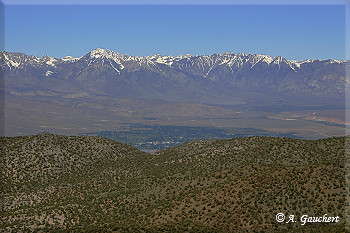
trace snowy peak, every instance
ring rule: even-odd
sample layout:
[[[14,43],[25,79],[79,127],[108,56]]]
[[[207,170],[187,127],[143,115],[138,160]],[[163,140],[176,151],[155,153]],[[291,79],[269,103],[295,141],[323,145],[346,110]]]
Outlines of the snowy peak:
[[[185,55],[180,55],[175,58],[179,60],[182,59],[188,59],[194,56],[191,56],[193,55],[187,54]]]
[[[110,63],[111,62],[113,62],[119,65],[122,70],[124,67],[122,63],[131,60],[131,61],[140,60],[139,58],[126,55],[106,49],[98,48],[90,52],[86,55],[83,57],[87,60],[93,61],[100,60],[100,61],[104,60]]]
[[[145,57],[145,59],[156,63],[163,64],[170,66],[173,64],[175,58],[172,56],[161,56],[160,54],[156,54],[151,56]]]
[[[40,60],[46,64],[50,66],[55,66],[55,63],[59,60],[53,57],[50,57],[46,55],[44,56],[40,59]]]
[[[74,62],[80,59],[81,58],[76,58],[71,56],[67,56],[63,58],[61,58],[62,61],[67,62]]]
[[[10,70],[13,68],[18,68],[19,64],[17,61],[12,60],[10,54],[6,53],[7,52],[2,52],[0,55],[1,62],[0,65],[3,66],[8,66]]]
[[[92,50],[89,54],[91,59],[92,58],[104,58],[111,59],[115,58],[118,53],[116,52],[114,52],[110,50],[98,48],[94,50]]]
[[[98,48],[94,50],[93,50],[86,55],[90,59],[109,59],[116,60],[114,59],[118,58],[119,53],[109,50]]]

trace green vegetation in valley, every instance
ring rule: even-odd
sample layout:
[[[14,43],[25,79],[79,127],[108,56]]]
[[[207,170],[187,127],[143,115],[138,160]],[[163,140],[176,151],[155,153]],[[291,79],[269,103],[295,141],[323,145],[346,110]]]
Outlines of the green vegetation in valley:
[[[185,142],[196,140],[221,139],[227,139],[235,137],[260,136],[294,137],[292,133],[274,133],[260,129],[248,128],[229,128],[207,127],[194,127],[184,126],[162,125],[154,125],[132,124],[126,129],[122,130],[111,130],[80,134],[81,136],[86,135],[91,135],[108,138],[113,140],[131,145],[145,152],[151,152],[179,145]]]

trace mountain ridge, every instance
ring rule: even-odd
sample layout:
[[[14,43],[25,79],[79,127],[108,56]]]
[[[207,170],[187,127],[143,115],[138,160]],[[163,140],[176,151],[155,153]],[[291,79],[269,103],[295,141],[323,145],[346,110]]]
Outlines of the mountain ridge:
[[[117,58],[126,61],[132,60],[141,62],[145,60],[155,62],[161,64],[165,64],[171,66],[173,62],[185,59],[200,58],[222,57],[226,58],[235,58],[240,59],[240,57],[244,57],[247,62],[250,58],[253,64],[262,61],[268,64],[272,63],[277,64],[281,62],[285,62],[290,64],[293,70],[292,66],[299,68],[301,64],[319,61],[326,61],[332,63],[342,63],[349,62],[349,60],[323,59],[325,60],[319,59],[291,60],[284,58],[281,56],[275,56],[275,57],[263,54],[239,53],[226,52],[221,54],[203,55],[190,55],[190,54],[174,56],[170,55],[163,55],[157,54],[146,56],[133,56],[122,54],[111,50],[105,49],[97,48],[80,57],[67,56],[60,58],[53,57],[46,55],[39,57],[32,55],[28,55],[24,53],[16,52],[8,52],[4,51],[0,52],[0,54],[6,59],[4,59],[7,66],[10,67],[18,68],[21,63],[19,63],[8,58],[7,54],[13,54],[24,55],[34,59],[34,61],[40,62],[41,60],[45,61],[47,65],[53,66],[54,62],[73,62],[79,60],[88,56],[91,58],[100,58],[111,59],[117,62]],[[232,59],[223,61],[225,61],[232,64]]]
[[[317,60],[291,61],[279,56],[274,57],[258,54],[230,53],[207,55],[198,55],[162,56],[158,54],[145,57],[134,57],[103,49],[96,49],[79,58],[69,57],[59,58],[44,56],[40,58],[22,53],[16,53],[0,52],[0,67],[5,73],[6,89],[16,92],[27,91],[51,91],[59,93],[65,92],[71,94],[86,92],[96,95],[121,96],[130,96],[140,98],[146,98],[161,99],[169,101],[189,101],[206,102],[217,99],[228,99],[239,96],[245,101],[250,97],[245,95],[250,92],[278,97],[298,95],[321,97],[343,97],[345,92],[349,88],[350,83],[345,77],[345,67],[350,61],[326,60]]]

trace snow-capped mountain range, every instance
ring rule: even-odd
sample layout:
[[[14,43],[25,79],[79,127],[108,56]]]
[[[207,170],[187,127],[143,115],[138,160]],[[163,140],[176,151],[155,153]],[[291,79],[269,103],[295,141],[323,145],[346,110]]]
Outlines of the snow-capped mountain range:
[[[261,92],[272,95],[338,96],[343,95],[350,82],[346,78],[345,68],[349,61],[311,59],[303,61],[292,61],[279,56],[275,57],[259,54],[246,54],[242,53],[236,54],[229,52],[223,54],[201,55],[162,56],[158,54],[152,56],[140,57],[129,56],[112,51],[98,48],[79,58],[68,56],[59,59],[47,56],[39,57],[18,53],[0,52],[0,68],[5,72],[6,90],[18,93],[33,91],[59,93],[86,93],[102,95],[123,96],[129,96],[170,100],[182,100],[191,99],[205,102],[203,97],[213,96],[228,97],[236,93],[253,92]]]
[[[248,63],[253,67],[259,63],[265,63],[269,65],[273,64],[278,65],[285,63],[293,70],[297,72],[303,64],[321,61],[317,59],[311,59],[300,61],[288,60],[280,56],[274,57],[261,54],[247,54],[243,53],[235,54],[231,52],[227,52],[223,54],[205,55],[201,55],[193,56],[188,54],[175,57],[173,56],[161,56],[159,53],[152,56],[140,57],[129,56],[105,49],[98,48],[85,55],[86,56],[76,58],[71,56],[67,56],[59,59],[53,57],[45,56],[39,58],[35,56],[30,56],[20,53],[13,53],[1,52],[1,58],[4,62],[2,66],[6,65],[9,69],[16,68],[23,68],[28,65],[37,66],[47,65],[54,67],[63,63],[69,63],[76,62],[80,60],[83,60],[92,62],[98,60],[105,60],[112,61],[120,65],[121,70],[125,68],[123,63],[131,61],[138,63],[139,67],[145,64],[149,65],[162,64],[175,68],[179,68],[182,69],[189,66],[197,66],[204,71],[206,71],[205,67],[213,68],[215,66],[225,65],[231,68],[238,68]],[[345,61],[330,59],[326,62],[339,64],[347,62]]]

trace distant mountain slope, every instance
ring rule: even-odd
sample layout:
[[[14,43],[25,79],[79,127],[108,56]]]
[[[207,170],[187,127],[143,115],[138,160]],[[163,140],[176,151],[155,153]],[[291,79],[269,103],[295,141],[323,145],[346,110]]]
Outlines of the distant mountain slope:
[[[186,143],[180,146],[163,150],[154,155],[141,152],[127,145],[97,137],[70,137],[44,133],[33,136],[1,138],[1,150],[4,168],[2,173],[4,208],[1,227],[2,231],[35,230],[77,232],[101,232],[106,231],[129,232],[147,231],[188,232],[219,232],[266,231],[270,232],[291,230],[299,232],[344,232],[345,204],[346,200],[345,179],[345,137],[324,139],[315,141],[262,137],[236,138],[228,140],[196,141]],[[303,227],[298,219],[305,214],[312,216],[339,216],[341,221],[337,224],[307,224]],[[297,222],[293,224],[278,223],[275,219],[276,213],[295,214]]]
[[[0,66],[6,75],[6,88],[12,92],[39,94],[43,92],[47,94],[88,93],[98,95],[127,96],[141,98],[161,99],[171,101],[194,101],[205,102],[212,101],[218,98],[229,98],[240,96],[244,99],[250,96],[248,92],[276,96],[297,95],[323,97],[342,97],[349,84],[345,78],[345,65],[350,62],[334,60],[317,60],[291,61],[283,58],[257,54],[229,53],[197,56],[185,55],[176,57],[156,55],[145,57],[134,57],[103,49],[96,49],[79,58],[67,57],[59,59],[46,56],[40,58],[19,53],[0,52]]]

